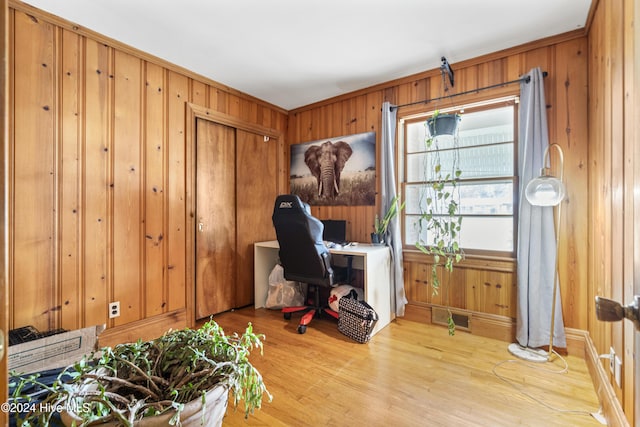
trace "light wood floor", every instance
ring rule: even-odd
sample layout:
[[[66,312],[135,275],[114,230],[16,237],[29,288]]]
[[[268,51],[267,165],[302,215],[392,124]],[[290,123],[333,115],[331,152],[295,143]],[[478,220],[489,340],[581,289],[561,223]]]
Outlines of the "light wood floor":
[[[559,359],[554,363],[530,363],[514,360],[507,350],[508,343],[459,332],[451,338],[444,327],[397,319],[381,331],[367,344],[359,344],[348,339],[338,332],[336,320],[327,317],[315,318],[303,336],[296,332],[298,316],[287,322],[278,311],[247,308],[213,317],[227,333],[243,331],[250,320],[255,331],[266,335],[264,355],[252,354],[252,361],[262,374],[274,399],[245,420],[242,408],[235,411],[230,405],[224,422],[224,426],[420,426],[600,426],[598,422],[587,414],[598,411],[598,401],[584,361],[571,355],[566,357],[569,366],[568,373],[555,373],[564,367]]]

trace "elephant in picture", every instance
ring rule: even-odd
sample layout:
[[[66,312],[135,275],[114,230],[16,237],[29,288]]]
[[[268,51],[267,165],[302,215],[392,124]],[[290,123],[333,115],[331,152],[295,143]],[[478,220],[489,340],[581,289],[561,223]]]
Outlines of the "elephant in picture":
[[[328,141],[318,145],[314,145],[308,148],[305,152],[305,162],[316,179],[318,186],[318,195],[324,198],[333,198],[340,192],[340,175],[347,161],[351,156],[353,151],[349,144],[343,141],[339,141],[335,143]]]

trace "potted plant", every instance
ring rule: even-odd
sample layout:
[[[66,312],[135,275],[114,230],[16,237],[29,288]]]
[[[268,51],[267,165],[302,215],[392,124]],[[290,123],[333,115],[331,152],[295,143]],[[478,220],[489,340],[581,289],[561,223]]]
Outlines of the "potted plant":
[[[427,120],[427,126],[431,139],[441,135],[456,135],[458,125],[461,120],[461,115],[456,113],[450,113],[440,114],[437,109],[434,114]]]
[[[49,425],[55,413],[59,411],[65,425],[83,426],[96,424],[119,426],[178,425],[199,425],[220,426],[228,403],[228,392],[232,393],[234,406],[243,401],[246,416],[261,406],[264,393],[271,399],[260,374],[247,358],[254,347],[262,351],[263,335],[255,334],[250,322],[243,334],[226,335],[217,323],[211,320],[196,330],[187,329],[171,331],[156,340],[142,341],[103,348],[99,359],[84,359],[65,369],[51,385],[41,384],[36,376],[22,378],[16,386],[12,396],[16,401],[29,402],[29,397],[21,393],[27,385],[38,385],[46,391],[46,398],[36,405],[22,405],[32,410],[17,425]]]
[[[460,246],[460,234],[462,219],[459,210],[459,193],[457,187],[462,172],[459,167],[459,160],[457,130],[457,125],[461,118],[460,114],[446,115],[453,119],[446,122],[455,123],[455,128],[452,133],[445,133],[453,136],[452,155],[445,167],[442,162],[438,145],[438,136],[446,134],[440,130],[431,130],[431,126],[441,121],[445,116],[437,113],[425,123],[429,128],[429,135],[425,140],[426,150],[429,155],[424,157],[429,163],[424,166],[426,184],[422,193],[421,208],[420,216],[418,220],[418,240],[415,244],[418,249],[433,258],[431,281],[433,293],[438,294],[440,287],[440,279],[438,275],[438,267],[443,266],[446,271],[451,273],[455,264],[463,259],[464,254]],[[455,331],[455,325],[451,311],[449,310],[448,322],[449,334],[453,335]]]
[[[387,231],[390,221],[405,207],[405,202],[399,205],[400,194],[397,194],[392,200],[385,214],[381,220],[377,214],[376,214],[374,222],[374,231],[371,235],[371,239],[373,244],[384,244],[384,237]]]

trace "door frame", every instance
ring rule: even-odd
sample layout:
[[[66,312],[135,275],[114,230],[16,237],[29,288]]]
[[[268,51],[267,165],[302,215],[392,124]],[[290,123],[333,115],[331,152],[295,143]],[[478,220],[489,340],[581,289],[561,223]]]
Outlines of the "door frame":
[[[230,115],[191,103],[186,103],[186,170],[186,205],[187,213],[186,234],[186,311],[187,323],[188,327],[194,327],[196,322],[195,315],[196,292],[195,279],[195,266],[196,258],[195,254],[196,224],[196,152],[197,135],[196,128],[197,119],[201,119],[250,132],[275,140],[279,144],[277,162],[278,160],[277,171],[284,162],[282,158],[284,154],[282,132],[276,129],[249,122]],[[279,179],[276,186],[279,191],[281,187]]]
[[[8,81],[9,77],[8,70],[9,54],[8,43],[9,19],[8,0],[0,0],[0,19],[2,31],[0,33],[0,183],[2,187],[0,201],[0,329],[3,333],[1,345],[4,350],[4,354],[0,359],[0,403],[7,402],[8,396],[8,330],[9,326],[8,303],[9,276],[8,245],[9,240],[7,223],[8,219],[8,183],[9,157],[8,152],[9,148],[8,131],[9,122],[8,117],[9,111],[8,107],[9,89]],[[0,426],[8,425],[8,413],[0,410]]]

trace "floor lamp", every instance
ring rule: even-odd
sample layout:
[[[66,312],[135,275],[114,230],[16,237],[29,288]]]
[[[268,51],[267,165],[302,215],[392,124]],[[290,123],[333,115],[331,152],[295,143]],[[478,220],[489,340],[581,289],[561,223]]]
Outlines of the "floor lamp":
[[[562,148],[556,143],[549,145],[545,150],[543,167],[539,176],[528,183],[525,190],[525,196],[532,206],[553,207],[557,207],[557,214],[555,220],[556,255],[554,273],[554,282],[552,298],[552,304],[549,349],[547,353],[541,350],[537,351],[529,348],[524,348],[517,343],[513,343],[509,345],[508,349],[513,355],[526,360],[537,362],[544,362],[550,360],[553,350],[553,343],[555,322],[556,304],[556,297],[559,284],[558,272],[559,246],[559,239],[561,216],[561,203],[565,196],[565,187],[563,181],[563,170],[564,158]],[[559,177],[557,178],[551,174],[549,151],[553,147],[558,151],[559,165]]]

